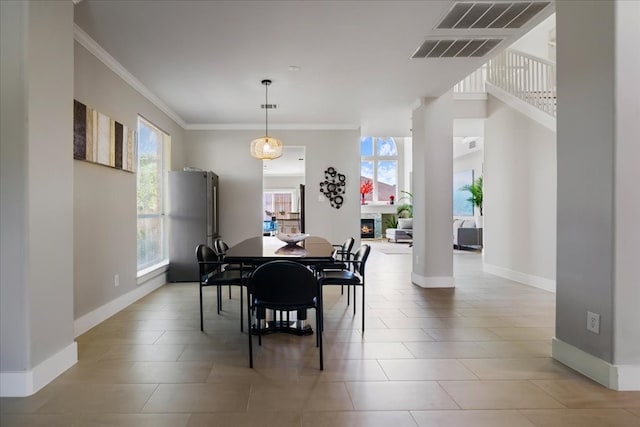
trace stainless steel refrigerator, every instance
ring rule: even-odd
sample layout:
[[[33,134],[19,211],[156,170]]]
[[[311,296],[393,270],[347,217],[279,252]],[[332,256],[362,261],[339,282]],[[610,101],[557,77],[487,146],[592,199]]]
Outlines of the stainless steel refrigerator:
[[[215,173],[208,171],[169,171],[169,260],[168,281],[173,282],[187,282],[198,281],[198,265],[195,252],[197,245],[204,244],[212,246],[213,240],[219,236],[218,221],[218,177]]]

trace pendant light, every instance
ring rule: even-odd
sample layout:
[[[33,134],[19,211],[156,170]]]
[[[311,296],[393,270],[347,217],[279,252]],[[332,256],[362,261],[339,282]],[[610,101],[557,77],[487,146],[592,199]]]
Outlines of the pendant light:
[[[263,160],[275,159],[281,156],[283,151],[283,142],[268,135],[268,111],[272,106],[268,104],[268,87],[273,81],[266,79],[261,81],[261,84],[265,86],[265,103],[264,107],[265,111],[265,136],[254,140],[251,142],[250,151],[253,157]]]

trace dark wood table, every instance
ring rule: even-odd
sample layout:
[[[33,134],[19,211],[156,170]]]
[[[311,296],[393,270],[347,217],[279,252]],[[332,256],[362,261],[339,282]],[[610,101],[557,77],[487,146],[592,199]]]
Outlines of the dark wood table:
[[[231,263],[242,263],[246,264],[259,265],[269,261],[278,260],[290,260],[302,263],[306,265],[313,265],[329,263],[333,262],[333,256],[334,248],[329,241],[321,237],[313,236],[309,236],[303,241],[295,245],[287,245],[282,241],[275,237],[265,236],[260,236],[247,239],[228,249],[225,255],[225,260]]]
[[[274,260],[289,260],[312,266],[317,266],[334,262],[333,254],[335,249],[330,242],[319,236],[309,236],[303,241],[295,245],[288,245],[276,237],[266,236],[260,236],[247,239],[228,249],[224,259],[230,263],[256,266]],[[310,325],[306,325],[306,310],[302,310],[297,313],[296,320],[289,320],[289,313],[286,313],[286,321],[283,317],[285,313],[280,313],[280,320],[268,320],[262,325],[254,324],[251,328],[251,334],[263,334],[275,332],[284,332],[299,335],[311,335],[313,331]]]

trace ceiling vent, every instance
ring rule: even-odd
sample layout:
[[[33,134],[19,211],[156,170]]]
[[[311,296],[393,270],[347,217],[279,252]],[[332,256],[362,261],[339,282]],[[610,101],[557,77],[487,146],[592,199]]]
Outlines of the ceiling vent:
[[[534,17],[534,16],[552,3],[549,1],[519,1],[515,2],[456,2],[449,12],[435,28],[439,29],[515,29],[520,28]]]
[[[504,40],[500,38],[485,38],[479,39],[455,39],[427,40],[414,52],[411,58],[452,58],[481,57],[486,55],[495,48],[498,44]]]

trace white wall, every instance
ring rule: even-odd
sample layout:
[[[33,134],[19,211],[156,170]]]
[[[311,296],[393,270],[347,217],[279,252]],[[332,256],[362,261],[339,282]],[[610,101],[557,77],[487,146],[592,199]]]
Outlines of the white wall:
[[[359,130],[308,130],[290,131],[276,130],[271,132],[286,144],[305,147],[306,223],[306,233],[322,236],[333,242],[341,242],[352,235],[359,239],[360,214],[359,187]],[[262,191],[263,187],[262,162],[249,155],[249,142],[260,135],[259,131],[221,131],[187,131],[186,158],[189,165],[214,171],[220,176],[220,227],[222,237],[231,245],[262,233]],[[324,171],[331,166],[347,176],[347,192],[342,209],[332,209],[327,199],[319,200],[319,183],[324,180]]]
[[[515,49],[534,56],[551,61],[555,61],[555,45],[550,45],[550,41],[555,42],[555,36],[556,18],[554,13],[547,18],[511,45],[510,48]]]
[[[556,141],[554,133],[490,95],[487,103],[489,115],[485,124],[484,181],[484,262],[489,271],[520,280],[527,278],[529,284],[552,286],[555,279],[556,267]]]
[[[137,266],[136,174],[87,162],[75,160],[73,164],[74,182],[74,310],[76,319],[137,288]],[[183,168],[182,142],[185,131],[141,95],[76,41],[75,46],[75,99],[101,112],[133,129],[137,128],[138,113],[171,135],[172,160],[179,164],[176,168]],[[119,274],[120,282],[119,288],[114,286],[114,274]]]

